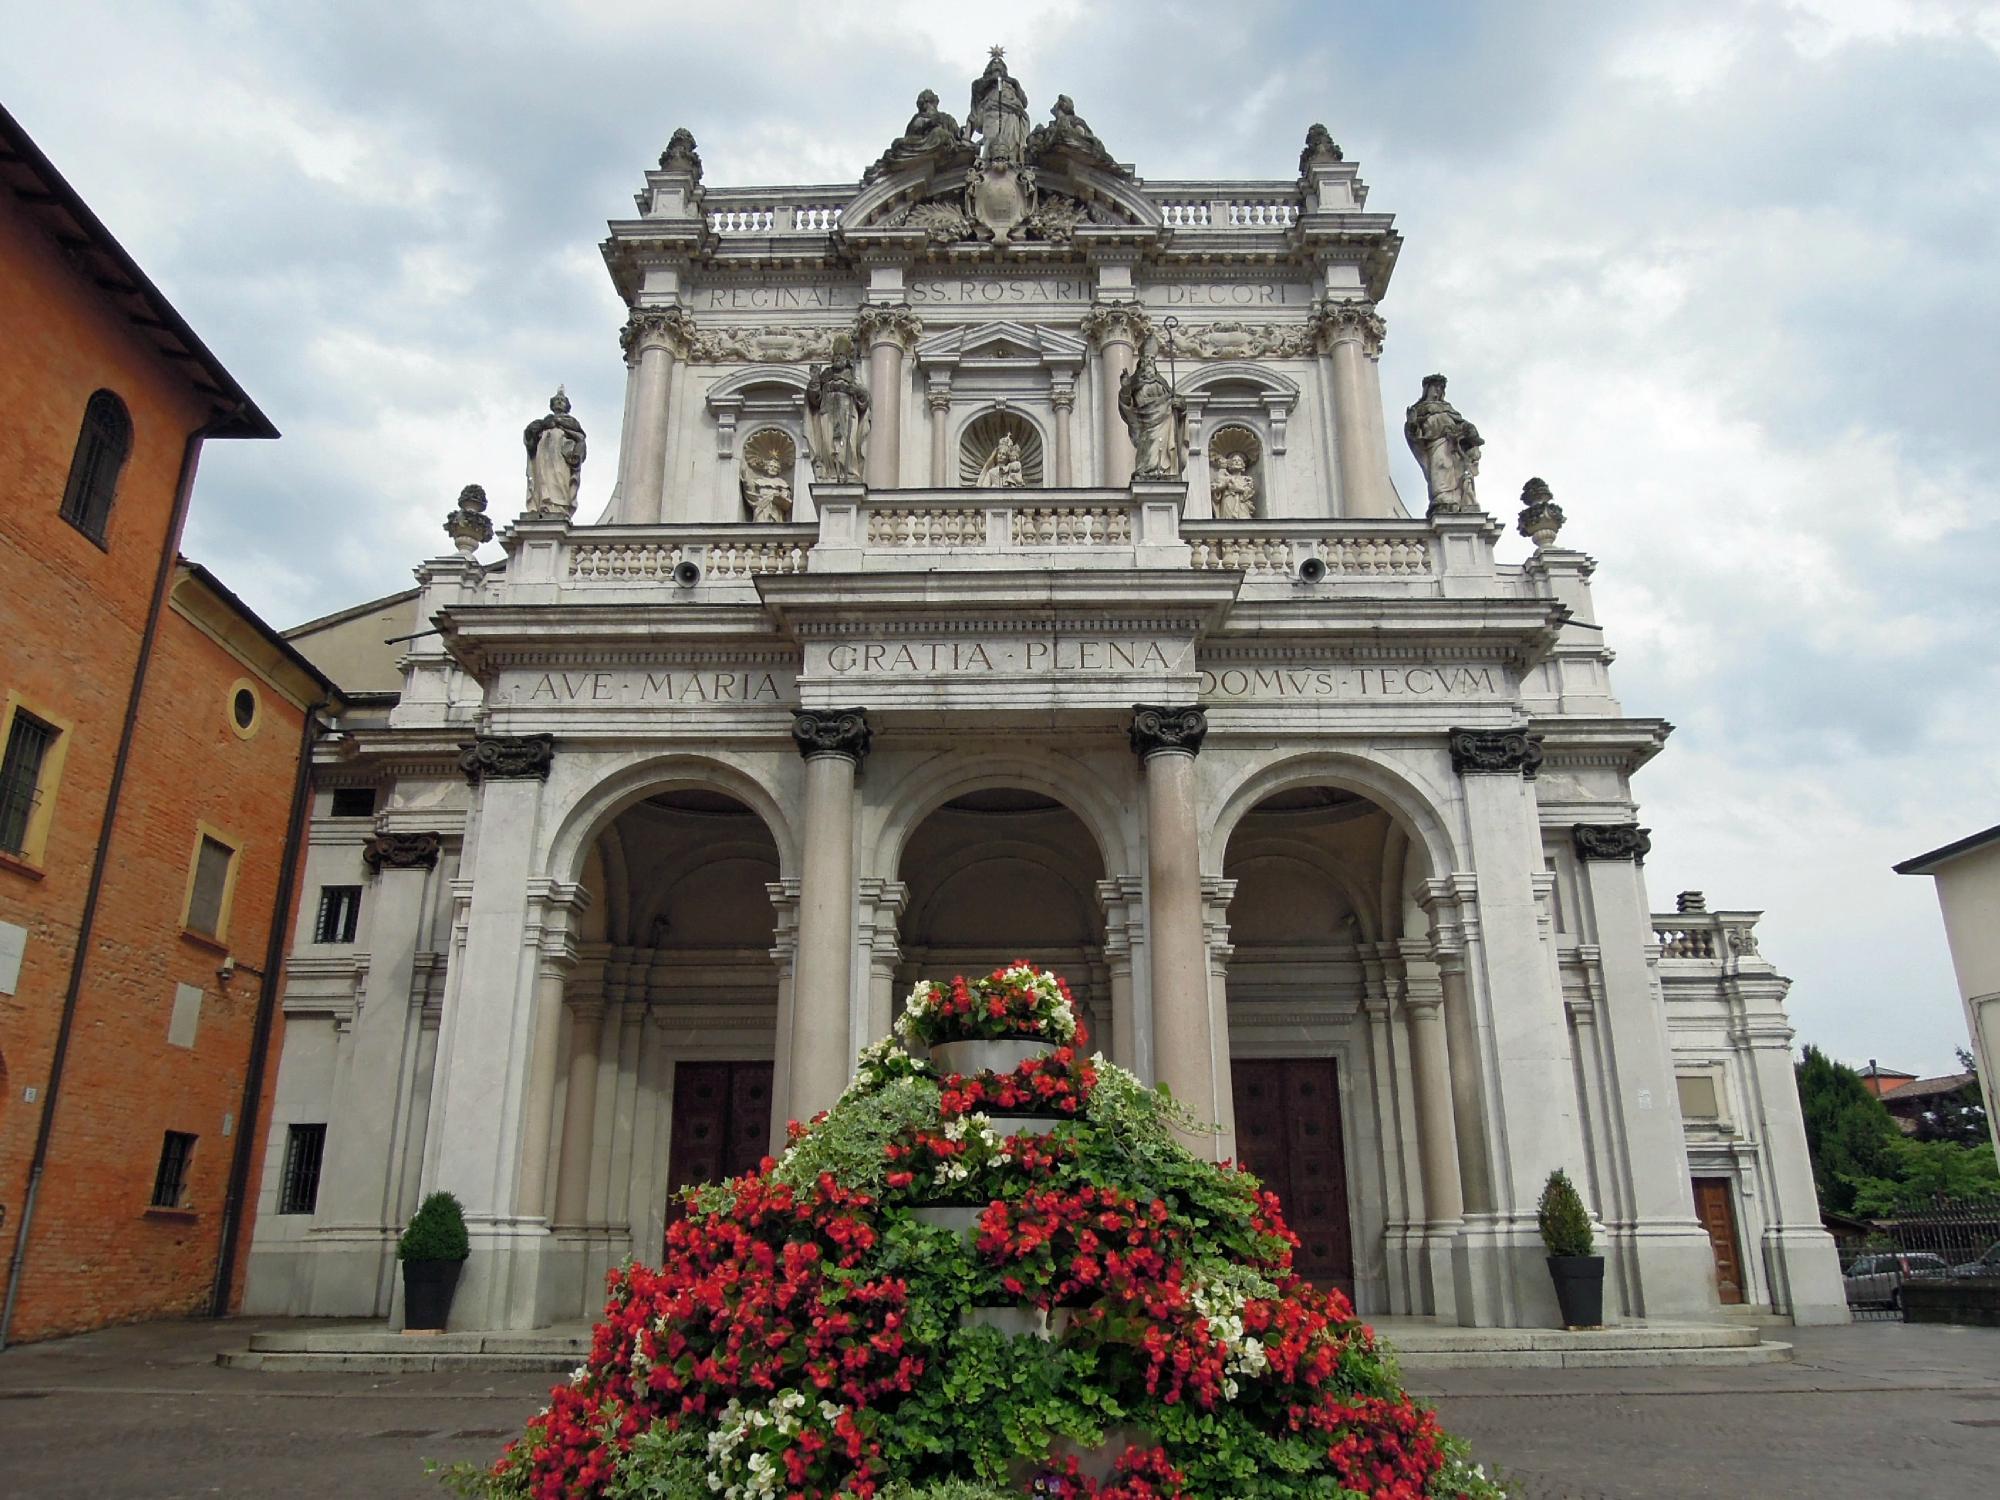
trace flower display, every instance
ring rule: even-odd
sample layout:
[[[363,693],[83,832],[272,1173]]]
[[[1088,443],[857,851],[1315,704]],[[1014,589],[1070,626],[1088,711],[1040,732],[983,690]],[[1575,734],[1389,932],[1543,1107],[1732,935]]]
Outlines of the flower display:
[[[895,1028],[898,1039],[930,1045],[948,1041],[1017,1038],[1066,1043],[1076,1042],[1078,1024],[1074,1003],[1066,981],[1022,959],[973,982],[957,977],[948,984],[920,980],[913,988]]]
[[[1384,1355],[1343,1294],[1300,1280],[1279,1202],[1246,1172],[1199,1160],[1176,1137],[1194,1128],[1168,1097],[1099,1057],[1086,1058],[1066,985],[1020,962],[974,984],[919,986],[895,1038],[867,1049],[842,1100],[754,1173],[697,1191],[668,1232],[664,1265],[615,1270],[587,1360],[493,1467],[453,1475],[464,1492],[509,1500],[706,1496],[724,1500],[994,1500],[1037,1494],[1080,1500],[1249,1500],[1298,1495],[1497,1497],[1502,1493],[1398,1386]],[[1045,1028],[1052,1050],[1008,1073],[936,1077],[904,1046],[986,1024]],[[969,1232],[926,1222],[913,1208],[966,1203],[981,1209]],[[1051,1134],[1007,1131],[1006,1107],[1063,1117]],[[1015,1335],[974,1314],[994,1304],[1039,1310]]]

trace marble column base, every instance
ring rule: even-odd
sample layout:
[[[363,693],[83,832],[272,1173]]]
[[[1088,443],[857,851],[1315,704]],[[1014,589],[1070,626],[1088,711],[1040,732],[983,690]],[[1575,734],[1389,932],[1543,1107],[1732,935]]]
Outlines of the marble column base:
[[[1831,1237],[1818,1227],[1779,1228],[1766,1233],[1761,1246],[1772,1295],[1774,1312],[1788,1314],[1796,1326],[1843,1324],[1851,1321],[1836,1251]]]

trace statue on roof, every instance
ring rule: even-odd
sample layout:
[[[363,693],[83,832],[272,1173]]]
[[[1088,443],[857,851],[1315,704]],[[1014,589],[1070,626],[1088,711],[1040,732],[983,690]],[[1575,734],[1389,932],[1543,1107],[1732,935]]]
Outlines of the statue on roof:
[[[696,140],[689,129],[681,127],[675,129],[659,160],[659,170],[667,172],[686,172],[698,183],[702,176],[702,163],[696,148]]]
[[[1337,163],[1344,161],[1344,154],[1324,124],[1316,123],[1309,127],[1299,161],[1299,173],[1303,178],[1314,165]]]
[[[960,148],[966,143],[957,121],[939,108],[939,96],[927,88],[916,98],[916,111],[905,130],[865,172],[861,181],[869,183],[898,170],[937,158]]]
[[[993,47],[987,68],[972,86],[967,126],[981,136],[980,165],[1020,164],[1025,160],[1030,129],[1026,93],[1006,67],[1003,48]]]
[[[1474,425],[1465,419],[1445,397],[1446,377],[1434,373],[1423,380],[1423,396],[1406,411],[1405,438],[1424,473],[1429,494],[1429,511],[1448,513],[1478,512],[1475,483],[1483,440]]]
[[[1028,140],[1028,156],[1038,160],[1046,153],[1063,152],[1085,163],[1108,169],[1115,169],[1117,164],[1091,128],[1076,112],[1070,96],[1060,95],[1053,107],[1050,122],[1035,128]]]
[[[570,402],[561,387],[549,401],[549,413],[529,423],[523,434],[527,455],[527,514],[567,516],[574,512],[586,449],[585,433],[580,421],[570,414]]]
[[[851,341],[843,334],[836,338],[828,365],[811,365],[805,394],[809,442],[815,479],[831,483],[860,483],[863,475],[863,460],[869,397],[855,372]]]

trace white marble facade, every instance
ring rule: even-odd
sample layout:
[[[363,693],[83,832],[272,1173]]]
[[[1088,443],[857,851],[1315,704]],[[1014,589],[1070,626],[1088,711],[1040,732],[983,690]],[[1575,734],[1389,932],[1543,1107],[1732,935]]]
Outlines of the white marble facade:
[[[474,1250],[452,1314],[459,1327],[526,1328],[594,1313],[605,1267],[657,1253],[669,1194],[676,1071],[702,1060],[772,1064],[773,1131],[829,1104],[911,980],[1027,954],[1071,975],[1106,1051],[1222,1123],[1201,1149],[1233,1156],[1232,1063],[1333,1058],[1352,1282],[1361,1309],[1504,1327],[1555,1321],[1533,1210],[1548,1171],[1567,1167],[1602,1221],[1617,1317],[1701,1316],[1717,1308],[1717,1262],[1691,1196],[1696,1168],[1731,1179],[1749,1306],[1812,1321],[1845,1316],[1831,1245],[1819,1230],[1790,1081],[1782,981],[1760,964],[1666,957],[1646,897],[1631,775],[1663,746],[1668,727],[1621,708],[1589,600],[1590,559],[1545,541],[1525,565],[1498,564],[1493,517],[1406,507],[1390,481],[1378,318],[1400,239],[1349,163],[1310,152],[1296,181],[1153,183],[1034,136],[1036,216],[1010,225],[1009,171],[939,147],[846,188],[715,190],[678,142],[604,246],[630,308],[621,467],[607,505],[586,467],[578,514],[529,514],[503,532],[501,567],[449,554],[421,566],[397,701],[349,716],[316,752],[320,779],[247,1310],[397,1317],[394,1233],[425,1190],[448,1187],[467,1205]],[[1116,389],[1152,333],[1187,407],[1187,473],[1136,482]],[[861,482],[815,481],[805,394],[811,370],[849,347],[869,398]],[[326,1124],[322,1177],[310,1212],[280,1212],[289,1126]],[[352,941],[315,930],[315,891],[348,884],[364,893]],[[1721,1078],[1729,1127],[1681,1116],[1687,1072]],[[766,501],[788,479],[789,521],[752,520],[746,451]],[[1249,475],[1252,518],[1212,518],[1211,454],[1239,517]],[[369,787],[373,816],[335,816],[334,798]]]

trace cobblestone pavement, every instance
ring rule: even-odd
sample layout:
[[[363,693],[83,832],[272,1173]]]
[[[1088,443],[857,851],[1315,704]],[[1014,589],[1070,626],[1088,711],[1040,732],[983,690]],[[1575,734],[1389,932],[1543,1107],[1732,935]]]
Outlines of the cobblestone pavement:
[[[1951,1500],[2000,1490],[2000,1330],[1874,1324],[1775,1333],[1799,1346],[1795,1364],[1737,1369],[1422,1372],[1412,1382],[1487,1464],[1516,1481],[1524,1500],[1662,1500],[1730,1496]],[[197,1322],[144,1325],[0,1352],[0,1495],[167,1499],[198,1496],[440,1496],[422,1461],[490,1458],[543,1401],[549,1377],[528,1374],[387,1376],[230,1371],[213,1365],[216,1351],[242,1346],[252,1329],[296,1324]]]

